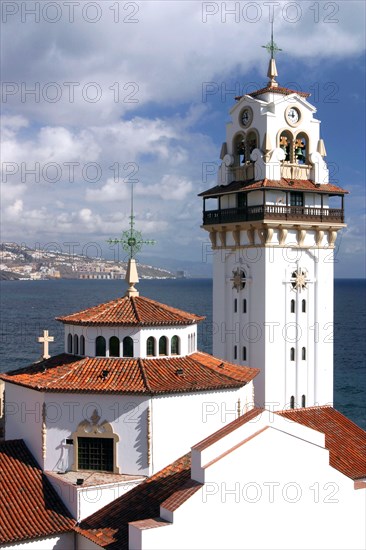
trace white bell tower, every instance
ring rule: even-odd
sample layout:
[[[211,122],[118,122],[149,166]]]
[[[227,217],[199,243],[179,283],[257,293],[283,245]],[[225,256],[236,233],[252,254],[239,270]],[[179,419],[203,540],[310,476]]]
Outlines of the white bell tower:
[[[268,71],[269,81],[265,88],[237,98],[230,112],[231,119],[226,128],[226,140],[222,146],[217,186],[200,194],[204,198],[203,228],[209,232],[213,256],[213,354],[238,364],[259,368],[261,372],[255,381],[255,403],[278,409],[333,404],[333,304],[334,248],[338,230],[344,227],[344,190],[330,183],[324,143],[320,136],[320,121],[315,118],[316,108],[307,101],[310,94],[280,87],[275,79],[277,75],[274,53],[277,49],[272,37],[267,48],[271,54]]]

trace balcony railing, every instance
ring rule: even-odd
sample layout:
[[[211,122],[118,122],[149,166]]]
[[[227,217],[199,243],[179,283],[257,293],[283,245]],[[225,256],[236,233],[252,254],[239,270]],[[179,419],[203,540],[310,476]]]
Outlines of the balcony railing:
[[[234,208],[206,211],[203,214],[203,225],[241,222],[245,221],[268,220],[310,221],[344,223],[344,209],[336,209],[312,207],[273,205],[260,205],[256,206],[251,206],[240,208]]]

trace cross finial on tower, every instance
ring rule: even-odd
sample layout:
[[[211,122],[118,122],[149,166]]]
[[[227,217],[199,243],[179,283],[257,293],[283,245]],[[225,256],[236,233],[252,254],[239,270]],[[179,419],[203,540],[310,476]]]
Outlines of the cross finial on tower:
[[[136,264],[135,256],[141,249],[144,244],[151,245],[155,244],[155,240],[143,240],[142,235],[140,231],[135,230],[134,223],[135,215],[134,217],[133,196],[133,185],[132,183],[131,194],[131,204],[130,225],[130,229],[122,233],[122,239],[109,239],[107,242],[111,244],[122,244],[123,249],[127,252],[129,252],[129,256],[128,266],[125,279],[129,285],[126,295],[130,297],[133,296],[138,296],[139,294],[134,285],[139,282]]]
[[[54,342],[54,338],[53,336],[49,336],[49,334],[48,330],[44,330],[43,332],[43,336],[42,337],[38,337],[38,342],[43,343],[43,349],[42,358],[45,360],[50,358],[49,351],[49,344],[50,342]]]
[[[276,82],[275,77],[278,76],[275,59],[275,53],[283,50],[278,47],[273,38],[273,27],[274,25],[272,17],[271,26],[271,41],[266,45],[261,47],[266,49],[270,55],[269,65],[267,75],[270,79],[267,86],[274,87],[278,87],[278,83]]]

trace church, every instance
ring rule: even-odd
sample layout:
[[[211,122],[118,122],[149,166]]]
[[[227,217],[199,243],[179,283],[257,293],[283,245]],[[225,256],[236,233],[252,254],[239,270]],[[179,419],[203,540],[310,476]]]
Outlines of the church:
[[[213,251],[213,320],[220,329],[214,337],[213,356],[197,349],[197,325],[203,318],[139,295],[135,256],[138,245],[131,212],[131,230],[126,245],[130,255],[126,279],[128,288],[121,298],[58,318],[64,327],[64,353],[50,357],[49,344],[54,339],[46,332],[39,339],[43,346],[43,360],[0,376],[5,385],[5,437],[0,446],[1,495],[0,548],[45,550],[242,549],[361,549],[365,547],[366,487],[365,432],[333,408],[333,349],[328,330],[333,317],[333,251],[338,231],[344,227],[344,190],[329,182],[325,147],[309,94],[282,87],[276,81],[275,44],[271,39],[267,87],[235,99],[221,150],[217,185],[203,192],[203,230],[208,231]]]

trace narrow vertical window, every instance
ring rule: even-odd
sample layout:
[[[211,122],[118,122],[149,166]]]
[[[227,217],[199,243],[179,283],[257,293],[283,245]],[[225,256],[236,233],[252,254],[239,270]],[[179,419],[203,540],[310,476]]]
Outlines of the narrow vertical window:
[[[302,347],[302,360],[306,360],[306,348],[304,347]]]
[[[234,312],[237,313],[237,299],[234,299]]]
[[[79,339],[77,334],[75,334],[74,337],[74,354],[77,355],[79,354]]]
[[[167,339],[165,336],[161,336],[159,340],[159,355],[167,355]]]
[[[290,350],[290,359],[291,361],[295,361],[295,348],[292,347]]]
[[[95,355],[101,357],[105,357],[106,355],[106,341],[104,337],[103,336],[99,336],[96,338],[95,345]]]
[[[235,345],[234,348],[234,359],[237,359],[237,345]]]
[[[306,406],[306,399],[305,395],[302,395],[301,405],[304,409]]]
[[[175,336],[172,337],[171,342],[171,354],[174,355],[178,355],[179,353],[179,337],[175,335]]]
[[[155,340],[152,336],[147,339],[146,352],[147,356],[154,356],[156,355],[155,348]]]
[[[247,300],[245,299],[243,299],[243,313],[247,313]]]
[[[302,312],[305,313],[306,311],[306,301],[304,298],[302,301]]]
[[[295,408],[295,400],[294,396],[291,396],[290,401],[290,408],[293,409]]]
[[[246,346],[243,346],[242,351],[242,360],[245,361],[247,360],[247,350]]]
[[[82,334],[82,336],[80,336],[80,355],[85,355],[85,338]]]
[[[130,337],[128,336],[123,339],[123,357],[134,357],[134,350],[133,339]]]
[[[291,301],[291,313],[295,313],[295,301],[293,298]]]
[[[69,332],[67,340],[67,349],[68,353],[72,353],[72,336]]]
[[[119,357],[120,355],[120,341],[118,337],[114,336],[109,339],[109,356],[112,357]]]

